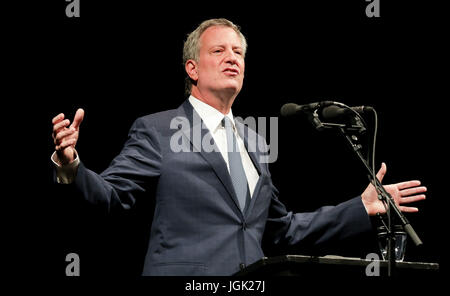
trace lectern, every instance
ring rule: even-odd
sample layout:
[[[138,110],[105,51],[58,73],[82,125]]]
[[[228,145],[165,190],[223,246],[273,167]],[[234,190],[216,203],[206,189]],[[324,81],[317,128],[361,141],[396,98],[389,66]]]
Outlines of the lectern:
[[[247,267],[235,274],[237,276],[309,276],[313,275],[328,276],[349,276],[364,277],[368,274],[366,272],[369,264],[379,264],[379,276],[387,276],[388,261],[384,260],[374,261],[366,259],[336,256],[323,256],[285,255],[283,256],[265,257]],[[396,262],[395,267],[395,274],[400,276],[423,275],[436,275],[439,271],[439,264],[435,263],[415,262]]]

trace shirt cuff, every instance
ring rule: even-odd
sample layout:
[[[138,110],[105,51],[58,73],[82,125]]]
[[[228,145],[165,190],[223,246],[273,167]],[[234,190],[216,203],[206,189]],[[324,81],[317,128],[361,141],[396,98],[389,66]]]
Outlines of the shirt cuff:
[[[78,154],[75,150],[75,158],[71,163],[64,165],[60,165],[60,164],[56,162],[56,151],[52,154],[51,159],[52,161],[55,166],[56,172],[56,179],[57,183],[62,184],[71,184],[75,179],[79,165],[80,165],[80,160],[78,156]]]

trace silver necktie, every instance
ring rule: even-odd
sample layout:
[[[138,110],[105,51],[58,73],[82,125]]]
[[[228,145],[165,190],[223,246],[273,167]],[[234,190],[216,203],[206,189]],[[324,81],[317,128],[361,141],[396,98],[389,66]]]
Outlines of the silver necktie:
[[[238,200],[241,210],[244,211],[246,205],[246,201],[250,196],[246,175],[243,166],[238,144],[235,135],[234,136],[231,120],[225,116],[223,120],[223,123],[225,127],[227,140],[228,158],[231,178]]]

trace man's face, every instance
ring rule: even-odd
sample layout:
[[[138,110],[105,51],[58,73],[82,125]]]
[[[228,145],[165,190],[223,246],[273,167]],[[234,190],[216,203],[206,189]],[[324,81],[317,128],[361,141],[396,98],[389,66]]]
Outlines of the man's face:
[[[200,45],[199,60],[197,64],[197,73],[198,75],[197,86],[201,93],[204,90],[215,93],[225,93],[237,95],[241,90],[243,83],[245,65],[241,40],[238,34],[231,28],[223,26],[213,26],[204,31],[200,39]]]

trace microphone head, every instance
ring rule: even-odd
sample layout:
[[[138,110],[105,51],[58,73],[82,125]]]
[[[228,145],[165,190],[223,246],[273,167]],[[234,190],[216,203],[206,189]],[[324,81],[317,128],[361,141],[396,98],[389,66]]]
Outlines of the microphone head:
[[[298,112],[299,108],[300,110],[299,105],[298,105],[294,103],[287,103],[282,106],[280,111],[281,115],[285,117],[294,115]]]
[[[340,117],[346,114],[349,110],[335,105],[331,105],[331,106],[326,107],[322,110],[321,114],[324,119],[331,119],[335,118]]]

